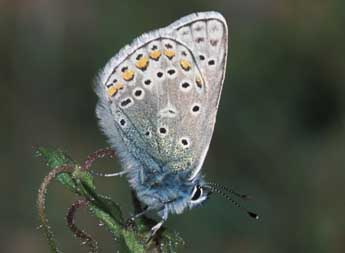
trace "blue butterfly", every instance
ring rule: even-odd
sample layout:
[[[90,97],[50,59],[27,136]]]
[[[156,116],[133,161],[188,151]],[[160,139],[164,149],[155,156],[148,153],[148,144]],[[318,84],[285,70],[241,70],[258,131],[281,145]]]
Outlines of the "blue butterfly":
[[[180,214],[185,210],[198,206],[207,199],[210,193],[216,192],[232,200],[227,193],[235,194],[240,197],[245,197],[217,184],[206,182],[200,172],[212,138],[227,62],[228,29],[224,17],[216,11],[192,14],[182,18],[168,26],[142,35],[125,47],[109,61],[99,75],[96,88],[99,99],[96,111],[100,126],[120,159],[123,171],[111,175],[125,175],[138,198],[147,208],[141,213],[134,216],[136,218],[150,211],[156,212],[161,219],[151,230],[152,237],[167,219],[169,214]],[[258,218],[257,214],[247,211],[251,217]]]

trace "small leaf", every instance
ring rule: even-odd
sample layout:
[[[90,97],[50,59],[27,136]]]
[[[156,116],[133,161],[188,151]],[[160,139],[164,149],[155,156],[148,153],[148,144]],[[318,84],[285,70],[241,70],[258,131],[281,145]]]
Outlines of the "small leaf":
[[[71,158],[62,151],[60,149],[46,148],[42,147],[38,147],[36,150],[36,156],[41,157],[46,161],[48,167],[50,168],[54,168],[60,166],[64,164],[74,164],[74,162],[72,158]]]
[[[123,224],[123,220],[121,211],[119,206],[109,198],[98,194],[84,182],[81,182],[83,187],[87,193],[88,194],[87,196],[89,200],[94,206],[110,215],[116,222],[121,224],[122,226]]]
[[[61,166],[65,164],[75,164],[73,160],[59,149],[56,150],[49,148],[38,147],[36,150],[36,154],[38,157],[42,157],[45,161],[48,167],[51,169]],[[58,181],[65,186],[71,191],[75,193],[77,193],[77,187],[74,181],[70,175],[71,174],[65,173],[60,174],[56,177]]]
[[[116,237],[120,237],[121,235],[122,229],[122,225],[118,224],[109,213],[106,212],[99,208],[93,204],[91,204],[89,208],[90,213],[99,219],[105,227],[106,228]]]
[[[96,189],[96,185],[95,187],[94,182],[92,175],[89,172],[85,171],[81,171],[79,166],[74,172],[73,175],[74,178],[79,179],[82,183],[82,184],[86,186],[93,191],[97,190]]]
[[[122,212],[119,206],[112,200],[108,197],[106,196],[98,195],[98,196],[102,202],[105,207],[106,205],[106,209],[110,210],[109,211],[109,213],[118,223],[122,224],[124,223],[122,215]]]
[[[130,252],[137,253],[144,253],[145,251],[146,246],[144,237],[140,240],[138,237],[140,236],[133,230],[123,230],[123,236],[127,246],[129,248]]]

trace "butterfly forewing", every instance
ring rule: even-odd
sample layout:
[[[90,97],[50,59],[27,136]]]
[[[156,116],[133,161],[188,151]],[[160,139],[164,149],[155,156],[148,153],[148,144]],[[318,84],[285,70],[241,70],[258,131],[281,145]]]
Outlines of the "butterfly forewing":
[[[103,129],[117,149],[116,141],[124,143],[128,152],[144,166],[152,167],[152,162],[156,163],[158,168],[164,168],[175,170],[189,169],[192,173],[198,171],[203,161],[211,139],[225,67],[227,42],[226,35],[226,25],[218,19],[193,15],[183,18],[164,29],[147,34],[132,45],[128,47],[120,53],[122,57],[117,57],[107,66],[100,79],[104,94],[100,94],[103,104],[109,103],[111,109],[108,112],[107,122],[99,116]],[[111,123],[109,117],[113,120],[114,126],[110,129],[106,129]],[[104,113],[104,106],[98,110],[99,115]]]

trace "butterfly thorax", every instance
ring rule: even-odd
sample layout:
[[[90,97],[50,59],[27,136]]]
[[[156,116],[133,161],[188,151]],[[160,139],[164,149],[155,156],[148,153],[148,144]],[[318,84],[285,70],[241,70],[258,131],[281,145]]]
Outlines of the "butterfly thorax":
[[[168,208],[169,212],[173,214],[181,214],[187,207],[191,208],[193,205],[190,204],[191,194],[195,186],[203,183],[203,179],[199,176],[192,180],[188,180],[188,172],[184,171],[177,172],[175,171],[164,171],[148,176],[146,174],[143,181],[142,171],[141,173],[138,169],[135,173],[130,173],[128,176],[132,187],[136,192],[138,199],[144,204],[151,208],[156,208],[158,209],[164,206]]]

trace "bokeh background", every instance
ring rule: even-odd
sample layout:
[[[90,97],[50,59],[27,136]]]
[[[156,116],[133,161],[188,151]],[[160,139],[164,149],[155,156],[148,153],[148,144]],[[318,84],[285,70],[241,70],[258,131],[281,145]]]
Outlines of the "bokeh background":
[[[181,252],[231,252],[242,253],[327,252],[338,253],[345,252],[345,123],[345,32],[345,2],[341,0],[241,0],[182,0],[165,1],[111,0],[104,1],[82,0],[0,0],[0,111],[1,115],[0,148],[1,173],[0,180],[0,252],[13,253],[49,252],[46,241],[37,229],[38,223],[35,202],[38,187],[47,170],[42,161],[34,157],[32,145],[46,145],[61,148],[80,161],[96,149],[107,146],[106,140],[99,130],[94,111],[96,99],[92,86],[94,78],[101,67],[123,46],[142,33],[168,24],[186,14],[197,11],[218,10],[228,19],[230,35],[230,52],[226,77],[214,136],[204,167],[208,179],[218,182],[254,196],[254,201],[243,203],[259,213],[262,218],[259,222],[253,221],[229,202],[215,196],[203,207],[169,219],[167,227],[180,233],[187,243]],[[49,188],[48,213],[52,226],[64,252],[86,252],[66,228],[64,216],[74,197],[56,183]],[[105,179],[97,179],[98,190],[117,200],[128,215],[132,212],[129,189],[124,179],[117,178]],[[102,252],[115,252],[116,245],[107,232],[98,227],[95,220],[82,211],[78,217],[79,224],[99,239]],[[106,168],[118,167],[111,161],[106,161]]]

